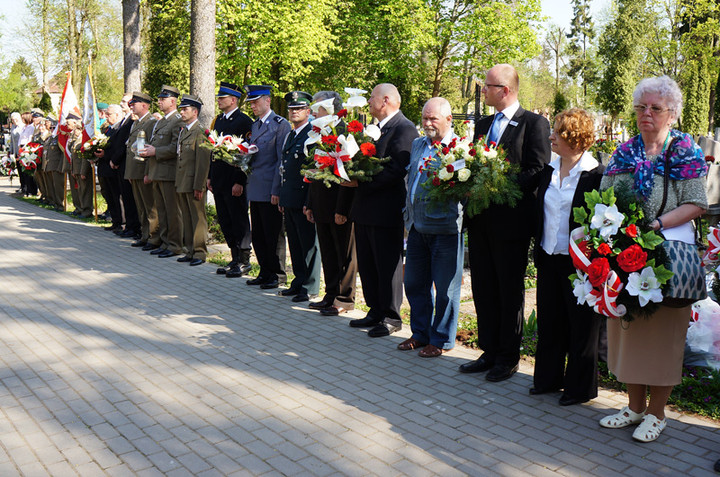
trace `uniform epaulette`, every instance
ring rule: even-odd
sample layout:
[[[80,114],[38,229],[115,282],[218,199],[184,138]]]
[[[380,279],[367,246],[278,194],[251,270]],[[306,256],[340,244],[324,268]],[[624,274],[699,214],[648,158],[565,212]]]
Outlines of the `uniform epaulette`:
[[[282,116],[276,115],[274,118],[275,121],[280,124],[284,122],[282,121],[286,121],[285,120]]]

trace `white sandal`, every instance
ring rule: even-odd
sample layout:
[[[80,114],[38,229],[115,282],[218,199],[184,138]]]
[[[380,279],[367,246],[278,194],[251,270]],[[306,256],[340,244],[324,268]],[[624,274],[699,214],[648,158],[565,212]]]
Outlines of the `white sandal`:
[[[645,416],[645,410],[641,413],[636,413],[626,406],[617,413],[603,418],[599,422],[602,427],[614,429],[623,428],[632,425],[639,424]]]
[[[634,432],[632,436],[634,439],[643,442],[651,442],[657,439],[666,426],[667,422],[665,418],[661,420],[652,414],[648,414],[643,418],[642,422]]]

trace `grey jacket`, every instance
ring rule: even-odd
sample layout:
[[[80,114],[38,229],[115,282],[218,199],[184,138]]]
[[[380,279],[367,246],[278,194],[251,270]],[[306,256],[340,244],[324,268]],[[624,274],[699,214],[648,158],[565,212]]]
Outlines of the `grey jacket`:
[[[249,142],[258,147],[258,152],[254,154],[250,162],[251,171],[247,181],[247,196],[249,201],[270,202],[271,195],[280,196],[280,176],[279,169],[284,141],[291,128],[290,124],[287,120],[271,111],[270,115],[264,125],[259,119],[253,123]]]

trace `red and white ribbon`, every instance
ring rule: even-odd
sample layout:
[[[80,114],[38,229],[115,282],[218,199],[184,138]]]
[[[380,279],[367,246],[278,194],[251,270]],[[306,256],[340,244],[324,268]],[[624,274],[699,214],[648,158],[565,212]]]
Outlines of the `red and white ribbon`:
[[[587,273],[587,270],[591,262],[579,248],[576,242],[581,239],[585,237],[585,232],[583,227],[578,227],[572,231],[570,235],[569,248],[569,252],[572,258],[574,263],[579,264],[583,266],[580,270],[585,273]]]
[[[714,227],[710,227],[709,232],[707,236],[708,242],[708,248],[703,256],[702,260],[704,265],[714,264],[718,262],[718,258],[720,254],[720,229]]]

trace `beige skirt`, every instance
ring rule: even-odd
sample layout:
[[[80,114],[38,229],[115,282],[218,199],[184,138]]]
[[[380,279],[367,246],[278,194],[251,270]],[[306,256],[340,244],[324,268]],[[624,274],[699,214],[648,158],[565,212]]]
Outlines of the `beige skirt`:
[[[681,382],[683,360],[686,336],[691,315],[691,307],[673,308],[661,306],[656,313],[647,318],[640,317],[631,322],[627,322],[620,319],[608,319],[607,325],[608,343],[608,367],[621,383],[640,384],[656,386],[674,386]]]

